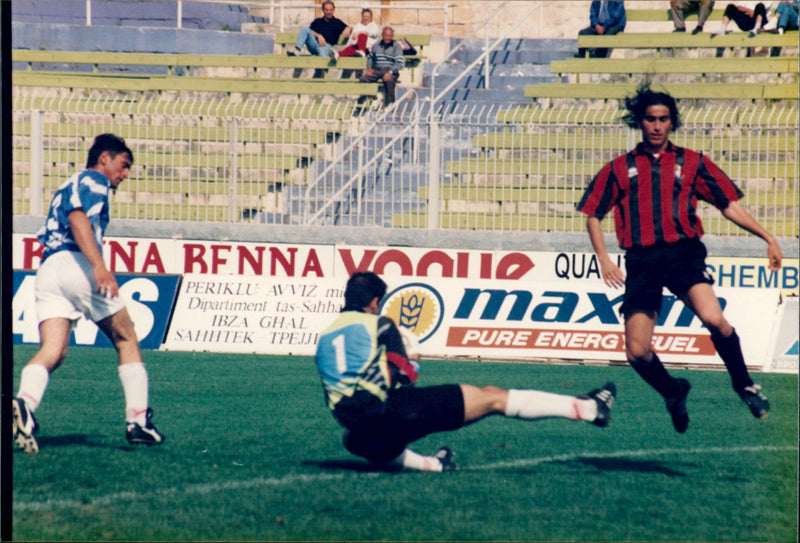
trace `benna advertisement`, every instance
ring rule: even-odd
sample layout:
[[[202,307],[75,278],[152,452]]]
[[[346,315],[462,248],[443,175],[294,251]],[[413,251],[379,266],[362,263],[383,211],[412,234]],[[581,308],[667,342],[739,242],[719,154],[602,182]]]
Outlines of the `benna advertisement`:
[[[292,244],[274,244],[222,241],[216,242],[175,239],[146,239],[105,237],[103,256],[109,270],[115,273],[162,274],[178,274],[237,275],[283,277],[333,277],[333,246]],[[38,268],[44,249],[36,236],[14,234],[13,269],[34,270]]]
[[[205,241],[174,239],[141,239],[106,237],[104,255],[109,270],[116,273],[232,275],[295,278],[347,278],[354,270],[371,270],[382,276],[425,280],[432,278],[483,280],[590,282],[602,283],[597,259],[592,252],[516,251],[333,245],[278,244],[228,241]],[[737,288],[778,288],[786,296],[798,296],[799,290],[798,258],[785,258],[782,269],[777,272],[767,269],[766,246],[764,258],[708,257],[707,265],[718,286]],[[13,268],[19,270],[36,270],[42,253],[41,245],[34,235],[14,234],[13,239]],[[615,262],[624,269],[624,256],[614,252]]]

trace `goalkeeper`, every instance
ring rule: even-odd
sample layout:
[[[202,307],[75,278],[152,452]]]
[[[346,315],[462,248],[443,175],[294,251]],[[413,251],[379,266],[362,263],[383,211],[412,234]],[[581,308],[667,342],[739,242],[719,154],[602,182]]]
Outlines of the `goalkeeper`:
[[[326,399],[335,419],[345,428],[344,445],[349,452],[382,466],[428,471],[447,471],[455,468],[452,451],[444,446],[433,456],[422,456],[406,446],[430,433],[455,430],[494,414],[529,420],[536,420],[555,417],[590,422],[598,426],[608,425],[616,391],[614,383],[608,383],[585,396],[575,397],[533,390],[508,390],[493,386],[480,387],[464,384],[453,384],[425,387],[415,387],[419,369],[418,353],[407,353],[400,330],[390,318],[379,315],[379,305],[386,292],[386,283],[373,272],[355,272],[347,282],[342,312],[335,322],[321,334],[316,355],[316,362],[323,384]]]

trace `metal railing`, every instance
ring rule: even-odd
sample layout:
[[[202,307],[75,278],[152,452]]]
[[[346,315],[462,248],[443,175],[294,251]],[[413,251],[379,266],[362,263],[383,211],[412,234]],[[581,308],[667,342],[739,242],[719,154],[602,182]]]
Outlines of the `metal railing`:
[[[397,150],[395,146],[401,140],[406,147],[412,141],[414,161],[419,160],[421,146],[426,145],[427,168],[428,174],[426,195],[428,212],[428,228],[436,228],[439,206],[439,176],[440,136],[438,124],[440,113],[437,106],[446,94],[463,80],[474,68],[483,66],[487,75],[489,71],[488,61],[492,52],[507,36],[528,20],[531,15],[542,10],[539,1],[513,24],[507,26],[502,36],[490,45],[487,31],[498,15],[507,7],[507,2],[498,3],[482,24],[456,46],[433,68],[431,75],[430,98],[424,106],[415,100],[416,96],[413,91],[404,96],[405,102],[414,101],[409,122],[399,129],[392,129],[392,124],[386,122],[387,113],[379,114],[366,123],[361,132],[329,165],[310,181],[304,199],[307,216],[304,224],[316,224],[332,213],[338,217],[346,202],[345,210],[353,206],[359,209],[363,208],[368,187],[377,187],[383,176],[379,172],[383,169],[390,170]],[[437,71],[458,52],[463,44],[478,35],[484,35],[486,44],[481,54],[448,85],[437,94],[435,84]],[[382,139],[382,146],[371,146],[369,160],[363,160],[363,144],[373,133],[380,134],[388,129],[392,132],[390,136]],[[358,163],[358,168],[347,167]],[[382,163],[390,164],[387,169]]]
[[[117,218],[154,220],[167,219],[236,223],[354,225],[379,227],[513,231],[584,232],[584,220],[573,208],[584,187],[605,162],[633,147],[640,135],[618,121],[618,112],[605,110],[520,108],[511,111],[496,107],[459,107],[438,116],[433,129],[425,108],[430,104],[416,97],[382,113],[356,114],[353,104],[299,104],[250,99],[241,102],[186,95],[168,99],[147,95],[114,95],[51,97],[16,90],[13,99],[13,213],[43,216],[52,193],[71,173],[83,168],[94,135],[111,131],[124,136],[136,154],[131,176],[112,197],[112,215]],[[750,110],[683,110],[684,124],[672,139],[677,143],[704,152],[738,183],[746,195],[742,202],[767,229],[780,237],[798,237],[798,109],[763,108]],[[726,235],[746,234],[715,211],[700,207],[706,231]],[[346,159],[336,164],[332,159],[347,149]]]

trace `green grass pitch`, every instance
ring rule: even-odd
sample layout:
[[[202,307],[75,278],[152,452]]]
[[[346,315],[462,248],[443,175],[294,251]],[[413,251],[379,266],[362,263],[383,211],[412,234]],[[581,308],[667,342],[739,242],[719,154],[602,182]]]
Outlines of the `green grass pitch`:
[[[692,422],[686,435],[675,434],[661,400],[627,367],[495,363],[423,360],[420,385],[453,382],[532,388],[579,395],[611,379],[618,385],[618,399],[609,428],[562,420],[531,422],[494,417],[453,433],[432,435],[413,445],[420,452],[430,454],[445,443],[455,450],[459,471],[444,474],[376,471],[341,447],[341,430],[326,409],[312,358],[198,353],[145,352],[155,424],[168,436],[164,446],[133,449],[124,441],[123,402],[113,350],[73,347],[64,366],[55,372],[37,416],[41,428],[39,456],[14,453],[13,538],[20,541],[46,540],[241,541],[283,540],[660,541],[796,541],[798,536],[798,384],[796,375],[755,374],[773,404],[771,416],[758,422],[731,390],[727,373],[710,371],[672,370],[694,384],[688,403]],[[15,348],[15,379],[34,347]]]

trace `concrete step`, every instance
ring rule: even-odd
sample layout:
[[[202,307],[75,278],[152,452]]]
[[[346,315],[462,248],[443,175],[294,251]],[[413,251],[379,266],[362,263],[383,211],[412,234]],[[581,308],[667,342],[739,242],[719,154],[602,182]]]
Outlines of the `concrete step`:
[[[91,21],[93,26],[177,28],[177,3],[173,0],[91,0]],[[182,27],[186,29],[225,30],[240,31],[242,23],[268,23],[267,19],[250,15],[246,6],[211,2],[183,2],[182,7]],[[12,3],[12,18],[15,23],[28,23],[86,25],[86,3],[74,0],[29,0]]]
[[[427,173],[422,166],[404,164],[398,156],[397,160],[386,159],[369,171],[362,181],[363,185],[374,191],[396,192],[394,200],[406,199],[401,194],[407,192],[414,192],[427,183]],[[346,183],[358,170],[358,165],[350,163],[337,164],[327,176],[324,184],[325,190],[320,190],[320,194],[333,193]],[[293,187],[289,187],[298,190],[304,195],[306,187]],[[315,179],[316,175],[309,173],[309,179]]]
[[[542,64],[549,65],[550,62],[570,58],[577,52],[577,46],[569,51],[553,50],[531,51],[526,50],[518,51],[505,50],[493,51],[490,55],[490,64],[506,64],[510,65],[531,64]],[[466,51],[458,51],[451,58],[463,64],[467,65],[471,63],[480,56],[480,52]]]
[[[490,89],[522,88],[526,85],[545,83],[558,83],[556,75],[547,74],[539,76],[519,76],[515,75],[501,76],[489,76],[488,85]],[[486,78],[482,75],[470,75],[458,82],[458,88],[465,89],[485,89]],[[456,76],[437,76],[435,80],[436,88],[443,89],[450,85],[456,78]],[[423,76],[422,85],[429,88],[434,80],[431,76]]]
[[[456,89],[449,91],[443,99],[446,102],[455,102],[454,107],[465,101],[479,103],[486,106],[496,105],[500,104],[505,106],[518,105],[532,105],[532,99],[524,97],[524,86],[528,84],[524,78],[519,78],[519,85],[507,85],[501,88],[479,89],[468,88],[466,89]],[[430,101],[431,94],[430,89],[422,88],[416,89],[418,98],[421,102]],[[442,105],[437,108],[441,111]]]
[[[530,51],[540,51],[551,50],[568,51],[575,47],[577,43],[577,39],[536,39],[514,38],[504,40],[495,48],[496,50],[519,51],[529,50]],[[480,39],[471,39],[464,41],[463,49],[482,51],[487,41]],[[456,46],[462,41],[457,38],[451,38],[451,48]],[[494,43],[494,40],[490,38],[489,44]]]
[[[548,40],[527,40],[518,39],[514,40],[507,40],[490,54],[490,64],[548,64],[554,60],[561,60],[571,57],[577,50],[577,40],[558,39]],[[455,61],[464,64],[470,64],[484,51],[485,43],[481,42],[470,42],[459,50],[451,57],[451,61]],[[451,47],[455,47],[458,43],[454,43]]]
[[[489,88],[503,88],[507,86],[518,86],[522,83],[529,84],[557,82],[557,76],[550,73],[549,65],[489,65]],[[442,89],[446,87],[462,74],[464,66],[460,64],[446,64],[439,67],[435,80],[437,88]],[[485,83],[484,70],[484,65],[480,65],[472,70],[458,85],[462,88],[483,88]],[[433,81],[432,73],[434,66],[425,66],[423,70],[422,85],[429,88]]]
[[[147,53],[237,54],[252,55],[271,53],[273,49],[274,37],[255,34],[247,34],[217,30],[208,30],[200,31],[191,29],[126,27],[112,26],[92,26],[54,23],[47,24],[12,22],[12,47],[22,49],[37,49],[76,51],[131,51]]]
[[[516,65],[490,64],[489,69],[490,76],[503,77],[540,77],[550,75],[550,66],[548,62],[547,64],[522,64]],[[446,63],[439,66],[436,72],[438,77],[449,76],[458,76],[465,70],[466,65],[459,63]],[[423,76],[431,76],[436,65],[432,63],[424,63],[422,66]],[[470,70],[470,74],[483,75],[485,64],[481,63]]]

